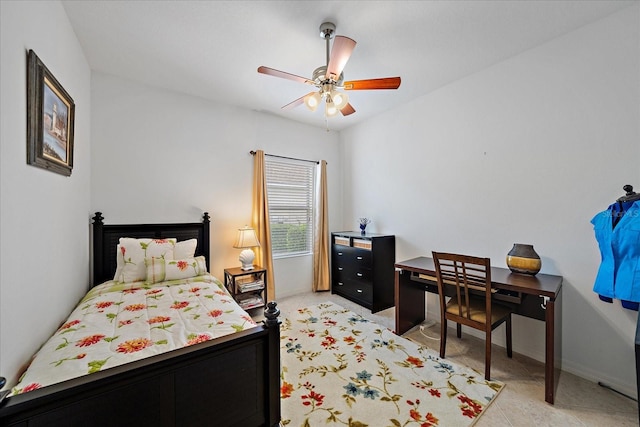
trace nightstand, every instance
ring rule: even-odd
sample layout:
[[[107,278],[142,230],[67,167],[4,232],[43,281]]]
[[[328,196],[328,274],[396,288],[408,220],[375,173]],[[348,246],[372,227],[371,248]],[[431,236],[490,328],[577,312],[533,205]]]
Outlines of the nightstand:
[[[234,299],[243,309],[247,311],[264,306],[267,301],[266,289],[267,283],[267,270],[254,264],[254,269],[250,270],[243,270],[239,267],[224,269],[225,283],[226,288]]]

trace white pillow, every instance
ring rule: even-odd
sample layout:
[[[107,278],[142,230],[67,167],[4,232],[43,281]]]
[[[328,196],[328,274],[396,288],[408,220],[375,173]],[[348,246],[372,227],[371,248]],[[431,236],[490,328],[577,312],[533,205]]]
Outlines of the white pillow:
[[[194,257],[197,246],[197,239],[193,238],[195,239],[191,239],[177,242],[174,248],[174,254],[173,259],[186,259]]]
[[[156,258],[154,257],[145,259],[146,269],[146,283],[151,284],[164,281],[189,278],[203,275],[207,273],[206,266],[206,261],[204,255],[199,257],[184,259],[176,259]]]
[[[113,279],[122,283],[128,283],[138,281],[144,281],[146,278],[146,271],[145,258],[160,258],[173,259],[173,252],[176,242],[176,238],[162,239],[148,239],[120,238],[119,250],[117,254],[118,260],[118,264],[122,263],[122,267],[120,277]]]
[[[122,270],[124,266],[124,259],[121,255],[121,251],[122,249],[120,244],[118,244],[116,250],[116,254],[117,266],[113,281],[120,281],[120,278],[122,274]]]

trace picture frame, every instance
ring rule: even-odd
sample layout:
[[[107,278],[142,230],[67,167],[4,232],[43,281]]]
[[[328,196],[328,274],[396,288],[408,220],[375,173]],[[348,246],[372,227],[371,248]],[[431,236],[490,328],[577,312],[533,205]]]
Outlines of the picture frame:
[[[27,164],[42,168],[66,176],[70,176],[73,168],[75,103],[71,97],[40,59],[32,49],[27,52]]]

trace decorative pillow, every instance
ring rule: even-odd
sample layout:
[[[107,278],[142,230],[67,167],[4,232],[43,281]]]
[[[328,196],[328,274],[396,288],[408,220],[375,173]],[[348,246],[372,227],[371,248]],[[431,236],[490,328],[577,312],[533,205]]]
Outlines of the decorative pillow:
[[[121,255],[121,253],[122,249],[120,244],[118,244],[116,250],[116,254],[117,266],[113,281],[119,282],[122,274],[122,270],[124,266],[124,259]]]
[[[184,259],[176,259],[156,258],[154,257],[145,259],[146,269],[146,283],[151,284],[168,280],[184,279],[203,275],[207,273],[206,266],[206,261],[204,256],[197,256],[199,257]]]
[[[119,251],[117,254],[118,259],[118,263],[122,262],[122,267],[120,277],[113,280],[123,283],[128,283],[136,281],[144,281],[146,278],[146,271],[145,258],[162,258],[173,259],[173,250],[176,243],[176,238],[162,239],[148,239],[120,238]]]
[[[174,254],[173,259],[183,259],[194,258],[195,253],[197,246],[197,239],[190,239],[186,240],[177,242],[174,248]]]

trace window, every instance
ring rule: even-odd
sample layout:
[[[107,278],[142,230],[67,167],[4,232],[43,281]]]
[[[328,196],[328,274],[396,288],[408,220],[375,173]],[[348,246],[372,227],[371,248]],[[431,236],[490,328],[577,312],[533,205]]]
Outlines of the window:
[[[288,256],[311,254],[313,250],[313,217],[314,181],[316,165],[312,162],[275,158],[265,158],[265,170],[271,232],[272,254],[275,259]]]

